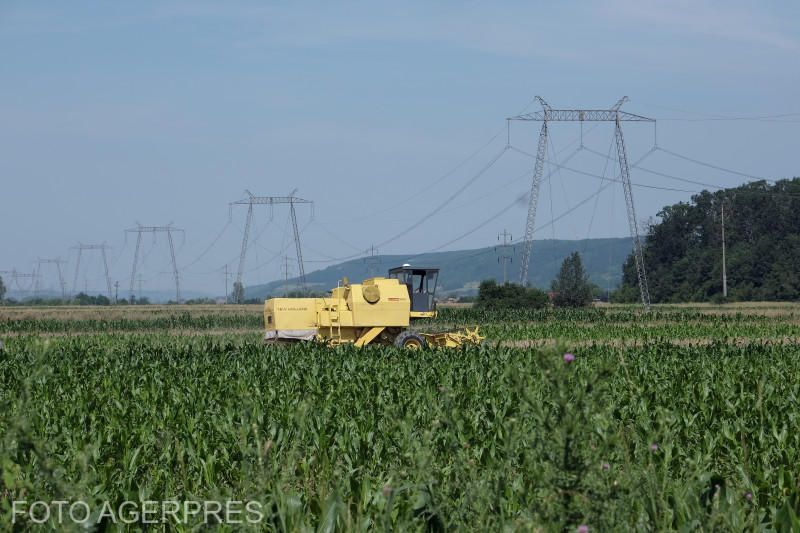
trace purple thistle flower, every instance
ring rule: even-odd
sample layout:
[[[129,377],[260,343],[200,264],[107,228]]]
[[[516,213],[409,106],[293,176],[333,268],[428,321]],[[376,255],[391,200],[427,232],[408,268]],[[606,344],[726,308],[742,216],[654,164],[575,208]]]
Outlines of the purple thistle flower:
[[[588,533],[589,531],[589,527],[586,525],[579,525],[577,528],[577,533]]]
[[[382,490],[383,495],[388,498],[390,496],[391,492],[391,487],[385,486]]]
[[[750,494],[749,492],[745,495],[746,499],[751,500],[753,496],[751,492]]]
[[[447,390],[448,389],[444,386],[440,386],[439,389],[442,392],[446,392]]]
[[[653,443],[650,447],[650,450],[653,451],[657,451],[658,449],[658,445],[654,444]]]
[[[602,466],[603,469],[605,470],[609,470],[610,468],[610,464],[608,463],[604,463]]]
[[[566,362],[570,362],[574,361],[575,357],[573,354],[569,353],[565,353],[563,356],[563,358]]]
[[[719,484],[715,484],[714,486],[716,490],[717,488],[717,491],[720,487],[720,485]]]

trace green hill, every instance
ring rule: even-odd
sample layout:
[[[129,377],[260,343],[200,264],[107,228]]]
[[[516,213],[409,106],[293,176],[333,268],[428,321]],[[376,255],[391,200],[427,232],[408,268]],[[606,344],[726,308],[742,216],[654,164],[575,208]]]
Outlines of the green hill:
[[[342,277],[347,277],[352,281],[360,281],[369,277],[386,275],[387,269],[407,263],[415,265],[441,268],[437,292],[439,296],[476,294],[479,282],[485,279],[494,279],[499,282],[503,282],[502,247],[489,247],[478,249],[430,253],[415,255],[387,255],[374,257],[372,273],[366,259],[356,259],[311,272],[306,275],[309,290],[326,291],[335,286]],[[620,283],[622,274],[621,266],[632,249],[630,238],[607,238],[603,239],[569,240],[550,240],[534,241],[529,272],[529,281],[532,286],[547,289],[561,266],[562,261],[574,251],[578,251],[591,281],[603,288],[609,287],[614,288]],[[284,280],[279,280],[246,288],[246,298],[264,299],[270,296],[278,296],[284,294]],[[515,248],[512,260],[508,265],[508,280],[517,282],[519,274],[519,256],[522,247],[520,243]],[[297,290],[298,278],[289,279],[289,291]]]

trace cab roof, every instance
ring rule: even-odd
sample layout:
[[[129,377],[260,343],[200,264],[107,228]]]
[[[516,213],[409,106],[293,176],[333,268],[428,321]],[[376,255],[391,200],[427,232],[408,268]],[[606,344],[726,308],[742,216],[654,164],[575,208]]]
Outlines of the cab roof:
[[[404,266],[399,267],[395,267],[390,269],[388,274],[393,274],[403,272],[418,272],[416,271],[423,272],[439,272],[439,268],[420,267]]]

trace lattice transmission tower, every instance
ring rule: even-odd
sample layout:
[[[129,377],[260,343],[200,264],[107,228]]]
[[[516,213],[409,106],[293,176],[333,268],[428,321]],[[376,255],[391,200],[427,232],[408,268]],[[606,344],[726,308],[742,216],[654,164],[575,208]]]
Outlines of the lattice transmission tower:
[[[252,224],[254,205],[268,205],[272,207],[279,204],[289,204],[295,242],[299,276],[303,291],[307,291],[300,240],[300,236],[297,223],[295,204],[311,204],[313,211],[313,201],[303,199],[294,196],[296,189],[286,197],[266,196],[256,196],[246,189],[247,198],[229,203],[229,207],[236,205],[248,205],[248,212],[244,231],[236,280],[237,285],[241,287],[248,244],[249,234]],[[234,303],[239,303],[240,291],[234,291]]]
[[[627,154],[621,124],[623,122],[655,122],[655,119],[620,111],[621,105],[628,100],[627,96],[623,97],[611,108],[606,110],[590,109],[552,109],[543,98],[536,96],[542,107],[542,111],[514,116],[506,120],[537,121],[542,122],[539,139],[529,201],[529,207],[526,221],[520,272],[520,284],[527,285],[538,198],[543,176],[548,138],[548,122],[615,122],[615,134],[617,153],[626,204],[630,232],[632,240],[638,279],[643,307],[649,311],[650,302],[641,243],[634,205]]]
[[[372,244],[370,249],[365,252],[368,254],[364,259],[364,262],[367,266],[369,276],[374,277],[377,272],[377,265],[382,263],[381,257],[378,255],[379,251]]]
[[[0,275],[11,275],[11,280],[17,288],[17,292],[21,295],[28,293],[32,290],[36,277],[36,273],[35,269],[32,273],[22,273],[13,268],[12,270],[0,271]],[[20,283],[19,279],[30,279],[29,286],[25,289]],[[6,285],[10,290],[10,283]]]
[[[130,294],[132,301],[135,295],[134,291],[139,258],[140,247],[143,233],[153,233],[155,238],[155,233],[166,233],[167,235],[174,277],[176,292],[176,302],[181,303],[179,272],[176,261],[174,248],[173,233],[180,232],[185,237],[184,229],[175,228],[171,223],[166,226],[143,226],[137,223],[137,227],[125,230],[126,233],[137,233],[137,240],[130,281]]]
[[[59,285],[62,295],[62,300],[66,300],[66,283],[63,278],[61,265],[67,263],[67,261],[60,258],[50,259],[45,259],[37,258],[37,266],[34,275],[34,298],[38,296],[41,286],[41,273],[42,265],[47,264],[55,264],[58,273]]]
[[[104,244],[84,244],[79,242],[78,244],[79,245],[71,248],[78,250],[75,269],[74,279],[72,287],[72,295],[76,294],[81,260],[83,251],[100,250],[102,257],[104,269],[104,273],[107,289],[107,295],[110,302],[112,299],[112,284],[109,276],[106,250],[111,248],[111,246]]]

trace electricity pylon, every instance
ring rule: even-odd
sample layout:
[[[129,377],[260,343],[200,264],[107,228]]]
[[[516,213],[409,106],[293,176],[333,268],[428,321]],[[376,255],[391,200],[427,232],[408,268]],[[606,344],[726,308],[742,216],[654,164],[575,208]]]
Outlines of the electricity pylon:
[[[627,213],[643,307],[649,311],[650,302],[641,243],[636,218],[626,150],[620,122],[656,122],[654,119],[621,111],[620,107],[628,100],[627,95],[621,99],[609,110],[585,109],[552,109],[542,97],[536,96],[542,107],[542,111],[524,114],[508,118],[507,120],[538,121],[542,122],[531,188],[528,213],[526,222],[520,273],[520,285],[528,285],[528,271],[530,260],[538,199],[542,178],[548,139],[548,122],[614,122],[617,155],[626,203]]]
[[[246,257],[249,234],[252,223],[254,205],[268,205],[272,208],[275,204],[289,204],[294,236],[300,281],[304,292],[307,290],[301,249],[299,232],[296,217],[295,204],[304,203],[312,204],[313,210],[313,201],[302,199],[294,196],[296,189],[285,197],[263,196],[254,196],[249,190],[245,190],[247,197],[241,200],[229,203],[229,208],[235,205],[248,205],[248,212],[243,237],[236,283],[241,286]],[[239,293],[234,290],[234,303],[238,303]]]
[[[12,271],[0,271],[0,275],[5,275],[10,274],[13,281],[16,286],[18,291],[22,294],[30,292],[32,286],[35,282],[36,276],[36,270],[29,274],[20,272],[15,269],[10,270]],[[20,278],[29,278],[31,281],[31,285],[29,285],[27,289],[23,288],[19,281]]]
[[[55,264],[58,272],[59,284],[62,294],[62,300],[66,300],[66,286],[62,275],[61,264],[65,264],[68,262],[60,258],[50,259],[45,259],[37,258],[37,266],[34,277],[34,298],[37,297],[39,292],[41,279],[41,265],[46,264]]]
[[[20,272],[14,268],[9,271],[0,271],[0,276],[5,275],[11,275],[11,279],[21,294],[29,293],[34,282],[36,277],[36,273],[35,269],[34,272],[29,274]],[[29,285],[27,289],[23,288],[19,281],[20,278],[29,278],[31,281],[31,285]],[[6,286],[10,288],[10,283]]]
[[[77,249],[78,253],[75,270],[74,281],[72,287],[72,293],[74,297],[77,286],[80,266],[82,253],[85,250],[100,250],[102,257],[107,288],[107,294],[110,302],[112,299],[112,284],[109,276],[107,260],[106,249],[110,249],[112,247],[105,244],[84,244],[79,242],[78,246],[72,247],[72,249]]]
[[[142,236],[142,233],[153,233],[154,235],[159,232],[163,232],[167,234],[171,258],[176,289],[176,299],[177,303],[181,303],[179,273],[175,257],[174,244],[172,236],[172,232],[180,232],[185,236],[184,230],[176,228],[170,223],[166,226],[143,226],[137,223],[137,227],[125,230],[125,232],[137,232],[137,240],[131,275],[130,282],[130,290],[131,300],[135,296],[134,292],[139,254]]]
[[[365,252],[369,254],[363,261],[367,264],[369,276],[374,277],[376,273],[377,265],[381,263],[381,259],[377,251],[373,245]]]

